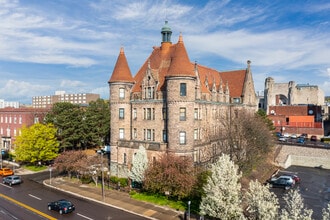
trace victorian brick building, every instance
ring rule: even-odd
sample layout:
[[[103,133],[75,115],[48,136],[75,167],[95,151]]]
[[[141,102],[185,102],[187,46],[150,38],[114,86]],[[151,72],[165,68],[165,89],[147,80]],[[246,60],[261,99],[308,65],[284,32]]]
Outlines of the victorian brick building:
[[[123,48],[121,48],[117,61],[109,81],[110,97],[111,125],[110,139],[112,171],[122,176],[129,170],[133,156],[141,144],[146,148],[149,161],[156,160],[161,153],[172,152],[180,156],[188,156],[193,158],[195,163],[202,163],[210,161],[212,157],[221,153],[221,149],[217,138],[221,128],[220,121],[222,116],[243,108],[253,111],[257,111],[257,102],[249,60],[246,69],[222,72],[190,61],[181,34],[177,43],[173,44],[171,40],[172,32],[166,21],[161,31],[162,41],[160,47],[154,47],[152,52],[140,69],[133,78]]]

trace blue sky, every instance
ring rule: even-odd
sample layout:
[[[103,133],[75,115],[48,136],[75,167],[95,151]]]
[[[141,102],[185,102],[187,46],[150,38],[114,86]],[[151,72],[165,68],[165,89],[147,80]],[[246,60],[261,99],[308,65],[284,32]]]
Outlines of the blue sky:
[[[172,42],[176,44],[181,31],[190,60],[221,71],[241,69],[246,69],[246,60],[250,60],[256,91],[263,91],[265,78],[272,77],[278,82],[285,83],[293,80],[298,84],[307,84],[318,85],[326,95],[330,95],[330,2],[326,0],[292,0],[288,1],[278,0],[231,1],[227,0],[191,1],[175,0],[0,0],[0,99],[30,104],[33,96],[52,95],[57,91],[65,91],[69,93],[99,93],[104,100],[109,98],[108,82],[114,67],[120,48],[124,48],[133,76],[151,53],[153,46],[160,46],[161,40],[160,30],[167,19],[172,30]]]

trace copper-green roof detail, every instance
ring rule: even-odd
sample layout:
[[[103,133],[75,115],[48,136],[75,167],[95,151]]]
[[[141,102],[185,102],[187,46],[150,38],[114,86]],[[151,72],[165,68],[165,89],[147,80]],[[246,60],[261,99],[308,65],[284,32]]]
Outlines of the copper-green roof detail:
[[[162,28],[161,32],[172,32],[171,29],[168,24],[168,21],[165,21],[165,23],[163,27]]]
[[[133,83],[134,81],[128,64],[124,51],[123,46],[120,50],[120,52],[116,63],[110,79],[108,82],[110,83],[115,82],[126,82]]]

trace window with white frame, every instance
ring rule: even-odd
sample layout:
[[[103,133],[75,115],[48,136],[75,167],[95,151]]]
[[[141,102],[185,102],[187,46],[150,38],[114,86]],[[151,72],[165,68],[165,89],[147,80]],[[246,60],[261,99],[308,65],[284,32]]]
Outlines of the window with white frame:
[[[137,129],[135,127],[133,130],[133,138],[136,139],[137,137]]]
[[[124,119],[124,108],[119,108],[119,119]]]
[[[198,118],[198,108],[194,108],[194,119],[197,120],[198,120],[199,116]]]
[[[186,132],[182,131],[179,133],[179,141],[181,145],[186,144]]]
[[[186,108],[180,108],[180,121],[185,121],[186,119]]]
[[[119,131],[119,139],[124,139],[124,128],[120,128]]]
[[[137,109],[135,107],[133,110],[133,119],[137,119]]]
[[[199,139],[198,136],[198,129],[194,129],[194,140],[198,140]]]
[[[120,99],[124,99],[125,97],[125,89],[123,88],[119,88],[119,97]]]

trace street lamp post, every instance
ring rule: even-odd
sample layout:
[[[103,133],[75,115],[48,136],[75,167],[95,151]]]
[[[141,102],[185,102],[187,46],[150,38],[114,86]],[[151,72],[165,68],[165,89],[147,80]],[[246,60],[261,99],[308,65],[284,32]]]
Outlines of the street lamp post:
[[[191,201],[188,201],[188,220],[190,220],[190,207]]]
[[[51,186],[52,182],[51,184],[52,176],[51,174],[52,172],[52,167],[49,167],[50,177],[49,175],[50,179],[49,181]]]
[[[104,173],[103,158],[103,151],[101,154],[101,172],[102,186],[101,185],[102,189],[102,199],[104,202],[104,196],[105,198],[104,191]]]

